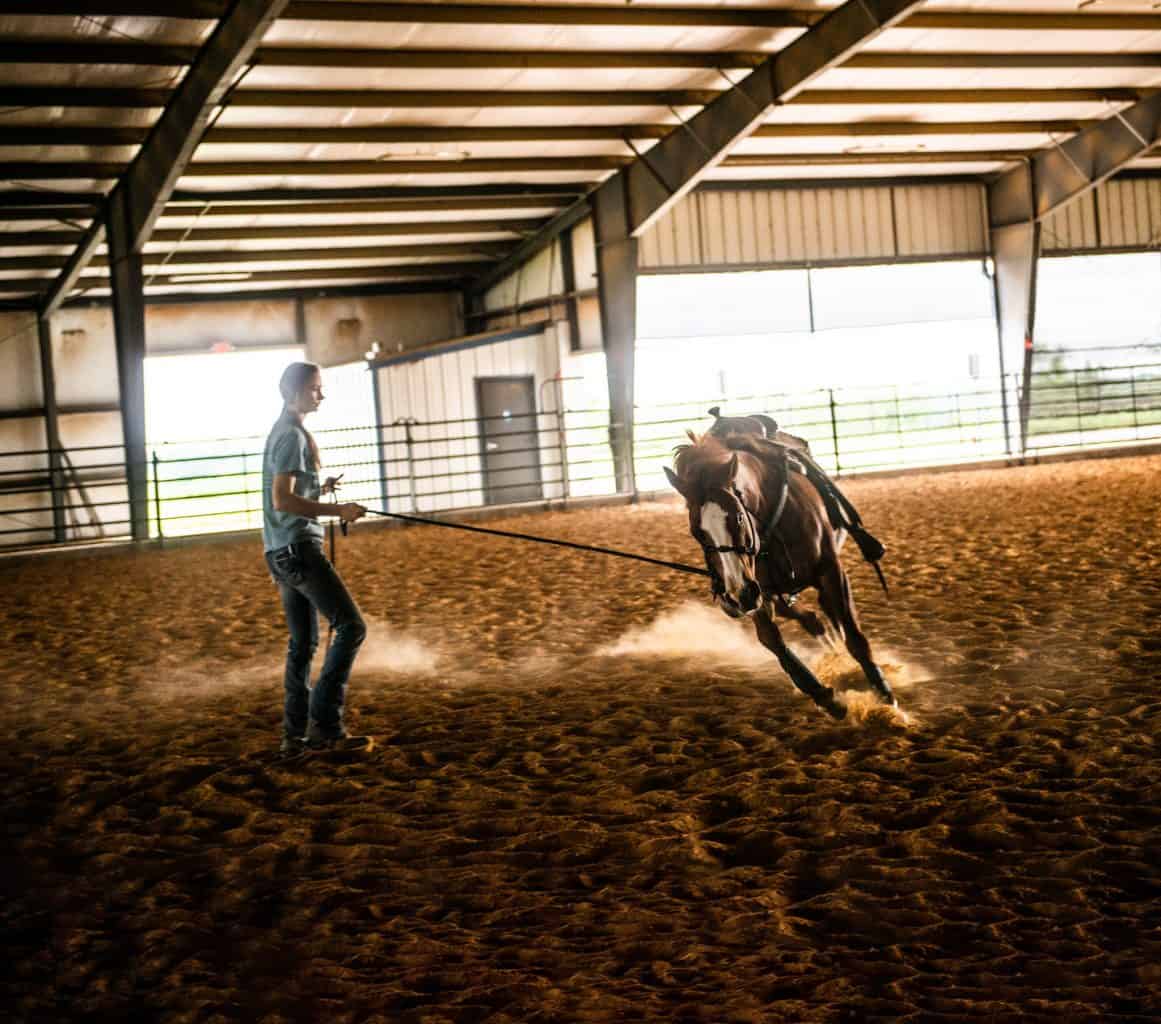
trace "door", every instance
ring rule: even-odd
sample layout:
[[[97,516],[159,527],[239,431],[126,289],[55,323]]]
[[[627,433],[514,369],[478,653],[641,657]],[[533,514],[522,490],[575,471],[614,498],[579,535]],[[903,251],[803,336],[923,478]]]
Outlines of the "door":
[[[534,378],[530,376],[477,377],[475,383],[483,468],[484,500],[487,505],[536,500],[543,498],[538,441]]]

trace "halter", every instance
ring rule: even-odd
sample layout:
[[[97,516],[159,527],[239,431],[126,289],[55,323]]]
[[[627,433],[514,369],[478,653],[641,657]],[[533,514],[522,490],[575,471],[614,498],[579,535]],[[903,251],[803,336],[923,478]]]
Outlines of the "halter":
[[[762,553],[762,545],[759,541],[758,546],[750,545],[715,545],[708,543],[701,544],[704,551],[709,552],[741,554],[756,557]],[[750,535],[756,539],[759,537],[757,518],[746,505],[739,491],[733,487],[722,489],[722,493],[726,493],[732,496],[736,501],[738,506],[749,521],[750,529]]]
[[[770,553],[770,541],[777,539],[785,556],[791,585],[795,584],[793,565],[784,540],[776,531],[786,506],[789,492],[789,473],[793,464],[788,461],[786,474],[783,479],[778,499],[766,527],[760,531],[757,515],[749,509],[736,487],[723,488],[721,492],[731,495],[749,522],[751,536],[757,539],[757,545],[717,545],[701,543],[704,552],[729,553],[749,556],[757,559]],[[714,591],[720,593],[723,589],[719,576],[711,568],[711,584]],[[803,588],[789,592],[790,598]]]

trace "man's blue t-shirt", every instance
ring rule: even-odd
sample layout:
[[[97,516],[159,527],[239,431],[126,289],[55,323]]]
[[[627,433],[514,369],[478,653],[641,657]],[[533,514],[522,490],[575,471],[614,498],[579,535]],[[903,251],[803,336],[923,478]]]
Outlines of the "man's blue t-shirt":
[[[310,445],[305,432],[289,414],[284,413],[275,423],[266,441],[263,459],[263,539],[265,552],[306,540],[323,541],[324,531],[318,520],[276,510],[273,506],[272,483],[276,474],[293,473],[292,490],[296,496],[316,501],[320,498],[320,484],[318,474],[313,464]]]

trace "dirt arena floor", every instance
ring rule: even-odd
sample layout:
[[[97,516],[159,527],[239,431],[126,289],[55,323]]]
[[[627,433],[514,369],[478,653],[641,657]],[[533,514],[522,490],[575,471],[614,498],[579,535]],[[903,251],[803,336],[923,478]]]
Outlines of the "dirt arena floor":
[[[5,974],[0,1019],[16,1022],[123,1021],[428,1024],[487,1022],[1135,1021],[1161,1016],[1161,457],[849,482],[848,492],[889,548],[890,603],[848,554],[863,621],[901,701],[902,714],[875,707],[853,663],[791,633],[824,678],[845,689],[852,715],[836,724],[796,692],[748,631],[711,608],[703,581],[619,560],[438,530],[355,528],[337,558],[373,629],[350,685],[351,726],[378,738],[372,753],[277,760],[284,624],[255,539],[151,551],[0,562],[5,733],[2,748]],[[521,517],[500,526],[696,561],[681,507],[662,503]]]

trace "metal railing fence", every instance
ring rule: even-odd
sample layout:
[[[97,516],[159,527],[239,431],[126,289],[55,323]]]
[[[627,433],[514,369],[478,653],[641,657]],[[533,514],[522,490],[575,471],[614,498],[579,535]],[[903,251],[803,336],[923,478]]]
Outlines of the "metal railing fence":
[[[726,413],[766,412],[790,432],[807,439],[818,462],[835,474],[962,463],[1161,440],[1161,361],[1138,365],[1037,371],[1025,396],[1018,375],[969,381],[954,387],[926,383],[760,394],[723,400],[720,395],[637,408],[634,429],[633,466],[639,491],[667,488],[662,471],[688,430],[706,429],[708,407],[721,404]],[[520,417],[502,461],[490,465],[480,437],[489,424],[472,419],[424,422],[408,417],[389,425],[352,427],[315,432],[323,457],[322,476],[344,474],[340,498],[394,511],[429,513],[508,503],[512,499],[565,501],[617,492],[607,408],[529,413]],[[118,445],[0,453],[0,549],[130,537],[132,520],[123,448]],[[262,523],[262,436],[154,444],[148,466],[148,507],[136,510],[154,538],[259,528]]]

